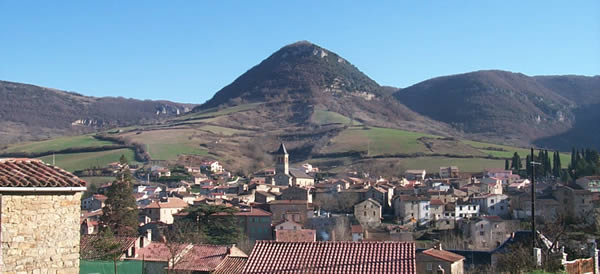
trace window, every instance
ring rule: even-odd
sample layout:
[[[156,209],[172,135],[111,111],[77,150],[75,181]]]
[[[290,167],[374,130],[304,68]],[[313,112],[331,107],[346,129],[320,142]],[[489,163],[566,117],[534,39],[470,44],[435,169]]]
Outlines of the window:
[[[459,206],[459,210],[462,210],[463,209],[462,206]]]
[[[491,199],[491,203],[493,204],[494,203],[494,199]]]
[[[480,231],[480,236],[484,236],[485,235],[485,231]]]
[[[448,225],[450,224],[450,221],[447,220],[445,221],[447,226]]]
[[[495,207],[493,206],[490,207],[491,210],[495,210]]]
[[[430,271],[433,269],[432,264],[433,263],[427,263],[427,270]]]
[[[376,212],[374,210],[373,212],[373,216],[376,216]]]
[[[483,229],[483,224],[482,225],[481,223],[480,228]]]
[[[366,215],[367,217],[367,212],[366,211],[363,212],[365,217]]]
[[[500,210],[504,210],[504,206],[500,206]]]
[[[411,213],[411,217],[414,217],[414,213]]]

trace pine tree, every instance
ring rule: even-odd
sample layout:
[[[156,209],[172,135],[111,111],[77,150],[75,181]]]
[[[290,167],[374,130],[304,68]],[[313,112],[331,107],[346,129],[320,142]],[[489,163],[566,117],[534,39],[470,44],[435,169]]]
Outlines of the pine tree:
[[[509,170],[510,168],[509,160],[507,159],[505,159],[505,170]]]
[[[122,166],[117,175],[117,178],[108,189],[107,194],[107,198],[101,219],[102,224],[106,227],[108,227],[118,235],[137,235],[138,223],[138,214],[137,205],[134,197],[133,196],[133,189],[131,185],[132,177],[130,173],[128,164],[126,159],[122,156],[120,161]]]

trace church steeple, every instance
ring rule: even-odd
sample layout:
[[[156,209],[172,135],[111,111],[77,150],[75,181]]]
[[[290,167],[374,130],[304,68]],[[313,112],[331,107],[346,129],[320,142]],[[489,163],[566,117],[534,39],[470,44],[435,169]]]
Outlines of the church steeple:
[[[288,175],[289,173],[289,156],[284,144],[282,142],[277,152],[276,153],[276,174],[284,174]]]

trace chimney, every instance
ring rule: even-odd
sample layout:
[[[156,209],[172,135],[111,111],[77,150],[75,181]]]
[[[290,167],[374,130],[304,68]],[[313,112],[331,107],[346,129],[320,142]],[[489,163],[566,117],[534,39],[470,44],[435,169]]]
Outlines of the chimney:
[[[141,237],[141,246],[142,248],[147,246],[151,243],[152,239],[152,231],[151,229],[147,229],[146,232],[146,234]]]

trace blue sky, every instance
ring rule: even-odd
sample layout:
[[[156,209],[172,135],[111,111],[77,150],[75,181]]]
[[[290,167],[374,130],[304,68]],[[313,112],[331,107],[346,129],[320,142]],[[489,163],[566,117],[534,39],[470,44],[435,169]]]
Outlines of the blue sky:
[[[164,99],[182,102],[201,103],[210,98],[218,90],[286,44],[301,40],[307,40],[340,54],[380,84],[405,87],[432,77],[484,69],[503,69],[533,75],[564,74],[600,75],[600,1],[393,1],[368,4],[363,1],[64,1],[18,1],[0,0],[0,79],[74,91],[91,96],[119,96],[146,99]]]

